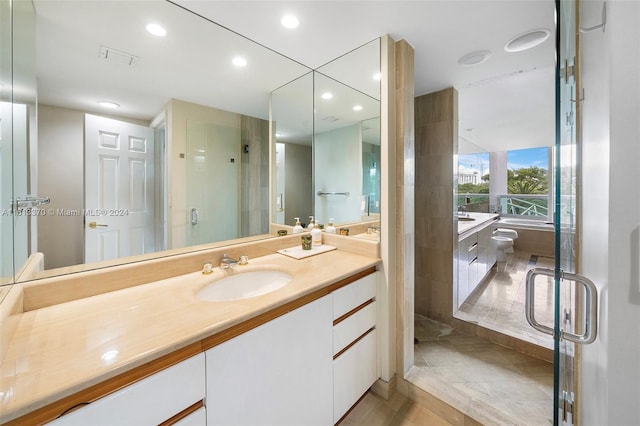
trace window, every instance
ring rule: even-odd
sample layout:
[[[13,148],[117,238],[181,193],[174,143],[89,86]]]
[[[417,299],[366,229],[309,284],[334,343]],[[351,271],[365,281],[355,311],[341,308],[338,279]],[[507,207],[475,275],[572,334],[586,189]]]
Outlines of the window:
[[[489,195],[489,153],[477,153],[473,154],[462,154],[458,156],[458,206],[464,206],[471,211],[484,212],[488,211]]]
[[[547,146],[539,148],[535,148],[507,151],[507,195],[499,196],[502,215],[525,216],[533,218],[549,219],[549,158],[550,150]]]

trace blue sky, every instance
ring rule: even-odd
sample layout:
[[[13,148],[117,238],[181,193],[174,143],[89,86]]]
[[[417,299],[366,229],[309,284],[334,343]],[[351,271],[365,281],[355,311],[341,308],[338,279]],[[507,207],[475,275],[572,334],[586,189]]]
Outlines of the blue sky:
[[[520,150],[507,151],[507,167],[510,169],[517,169],[525,167],[537,166],[544,169],[548,169],[548,147],[543,147],[539,148],[532,148]],[[482,174],[489,174],[489,153],[479,153],[475,154],[458,155],[458,167],[461,172],[465,172],[477,171]]]
[[[536,166],[544,169],[548,169],[548,147],[542,147],[540,148],[534,148],[512,151],[508,151],[507,156],[507,165],[509,169],[516,169],[526,167]]]

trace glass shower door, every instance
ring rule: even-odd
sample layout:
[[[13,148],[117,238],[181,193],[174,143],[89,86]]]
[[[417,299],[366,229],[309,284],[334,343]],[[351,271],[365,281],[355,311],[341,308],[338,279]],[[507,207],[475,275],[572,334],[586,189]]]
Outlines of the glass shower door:
[[[586,277],[579,275],[580,225],[580,209],[581,171],[579,167],[581,131],[581,110],[582,94],[580,88],[578,22],[579,0],[556,0],[557,25],[556,31],[556,131],[554,157],[554,214],[555,236],[555,269],[535,268],[527,273],[527,289],[526,312],[528,321],[535,329],[554,336],[554,402],[553,413],[554,425],[575,424],[576,405],[578,401],[575,362],[581,345],[594,342],[597,331],[597,294],[595,285]],[[554,280],[554,326],[538,323],[535,318],[535,295],[536,277]]]

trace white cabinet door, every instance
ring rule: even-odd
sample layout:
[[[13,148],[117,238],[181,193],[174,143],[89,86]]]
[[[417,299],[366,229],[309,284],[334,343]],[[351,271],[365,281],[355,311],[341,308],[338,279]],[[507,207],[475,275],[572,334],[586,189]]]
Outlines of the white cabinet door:
[[[207,425],[332,425],[332,294],[320,299],[284,315],[206,351],[207,385]]]
[[[49,423],[49,425],[107,426],[124,425],[155,425],[163,422],[201,400],[205,397],[205,371],[204,354],[199,354],[117,391]]]
[[[333,420],[334,424],[347,412],[377,379],[376,358],[377,360],[376,350],[377,344],[375,328],[337,358],[334,362],[333,376],[334,380],[333,389],[334,404],[333,413]]]

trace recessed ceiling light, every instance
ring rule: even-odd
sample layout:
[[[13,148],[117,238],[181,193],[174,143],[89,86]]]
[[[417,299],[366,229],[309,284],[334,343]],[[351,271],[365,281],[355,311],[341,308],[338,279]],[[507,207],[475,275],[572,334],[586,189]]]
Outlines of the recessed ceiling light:
[[[549,38],[551,32],[547,29],[536,29],[519,35],[513,38],[506,43],[503,49],[508,52],[518,52],[530,49],[541,44]]]
[[[355,105],[354,107],[353,105],[353,110],[356,111],[360,111],[364,108],[360,105]]]
[[[285,28],[292,29],[297,28],[299,25],[299,21],[297,17],[293,15],[286,15],[281,18],[281,25],[285,27]]]
[[[382,73],[378,72],[373,75],[373,79],[377,81],[381,80],[381,74]]]
[[[159,25],[160,24],[151,23],[146,26],[147,31],[153,35],[160,37],[164,37],[167,33],[166,29]]]
[[[108,108],[115,109],[120,107],[120,105],[116,103],[108,101],[98,101],[97,103],[102,106]]]
[[[333,98],[333,94],[329,92],[326,92],[321,95],[321,96],[323,99],[328,100]]]
[[[469,66],[478,64],[483,62],[487,60],[491,55],[491,51],[487,50],[479,50],[477,51],[473,51],[466,54],[459,58],[458,62],[460,65]]]
[[[283,135],[280,133],[276,133],[275,135],[276,137],[280,137]]]
[[[235,57],[232,61],[233,64],[238,67],[243,67],[247,65],[247,60],[241,57]]]

